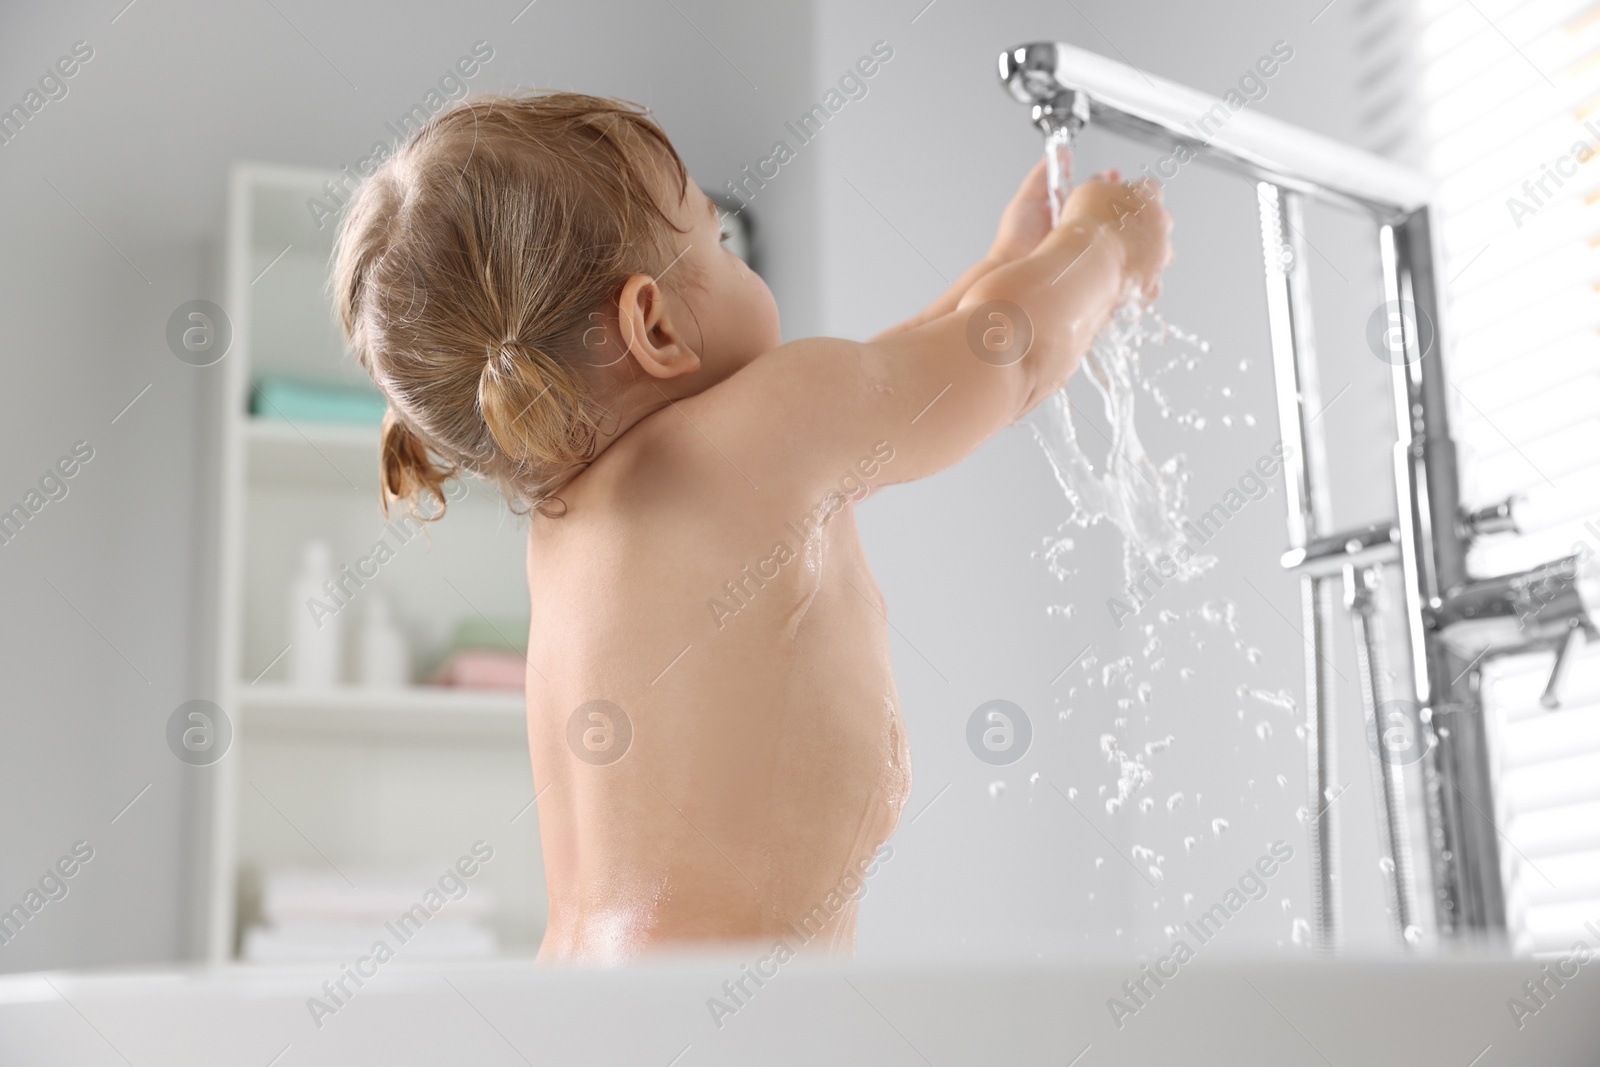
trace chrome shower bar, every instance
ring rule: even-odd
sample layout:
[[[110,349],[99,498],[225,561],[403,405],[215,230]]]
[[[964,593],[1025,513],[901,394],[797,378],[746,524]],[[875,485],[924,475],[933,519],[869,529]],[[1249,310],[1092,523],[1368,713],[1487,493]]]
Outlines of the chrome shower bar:
[[[1329,645],[1333,584],[1342,574],[1361,641],[1364,704],[1374,716],[1388,698],[1381,662],[1376,592],[1382,567],[1398,562],[1403,580],[1411,689],[1415,694],[1424,783],[1434,922],[1440,937],[1497,936],[1505,929],[1505,910],[1480,681],[1485,658],[1542,648],[1558,653],[1545,706],[1558,704],[1562,665],[1577,642],[1598,637],[1595,581],[1581,579],[1575,556],[1500,578],[1474,580],[1465,571],[1470,539],[1512,528],[1508,503],[1468,513],[1462,508],[1455,447],[1449,432],[1447,379],[1437,339],[1442,331],[1429,212],[1432,185],[1421,173],[1257,113],[1233,110],[1220,100],[1066,44],[1034,42],[999,55],[1000,81],[1045,132],[1094,126],[1162,147],[1186,146],[1196,157],[1257,183],[1280,430],[1299,449],[1293,463],[1285,463],[1289,544],[1281,565],[1301,578],[1306,645],[1309,817],[1318,948],[1331,952],[1339,934],[1331,831],[1333,764]],[[1347,531],[1328,531],[1321,438],[1315,427],[1316,369],[1299,214],[1303,200],[1319,200],[1364,211],[1376,223],[1389,319],[1401,338],[1392,384],[1397,437],[1394,468],[1397,510],[1394,521]],[[1380,757],[1374,784],[1389,851],[1403,848],[1401,775]],[[1403,855],[1393,855],[1389,889],[1397,927],[1413,944],[1416,922]],[[1228,121],[1204,125],[1220,109]]]

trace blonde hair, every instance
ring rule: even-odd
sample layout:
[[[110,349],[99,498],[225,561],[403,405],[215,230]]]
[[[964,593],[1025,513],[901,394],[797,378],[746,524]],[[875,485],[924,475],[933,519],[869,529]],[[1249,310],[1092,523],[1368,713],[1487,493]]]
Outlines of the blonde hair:
[[[434,497],[442,517],[445,481],[466,470],[497,483],[513,506],[559,515],[557,489],[592,460],[606,411],[582,354],[584,333],[632,275],[664,267],[673,224],[656,197],[663,169],[686,196],[688,173],[669,140],[638,104],[573,93],[553,92],[519,96],[475,95],[433,119],[360,185],[339,227],[332,282],[345,339],[390,403],[381,434],[380,470],[385,514],[395,500],[407,500],[414,514],[423,495]]]

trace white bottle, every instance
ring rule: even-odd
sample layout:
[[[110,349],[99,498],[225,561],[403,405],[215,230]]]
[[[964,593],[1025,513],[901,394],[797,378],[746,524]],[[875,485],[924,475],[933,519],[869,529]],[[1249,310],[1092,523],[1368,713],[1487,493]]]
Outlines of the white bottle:
[[[367,595],[360,637],[359,680],[363,685],[387,688],[404,686],[410,683],[408,649],[404,635],[395,621],[387,598],[378,590]]]
[[[287,665],[290,685],[327,688],[339,684],[342,653],[342,603],[327,592],[334,578],[332,551],[326,540],[312,539],[304,545],[300,570],[290,585],[288,611],[288,640]]]

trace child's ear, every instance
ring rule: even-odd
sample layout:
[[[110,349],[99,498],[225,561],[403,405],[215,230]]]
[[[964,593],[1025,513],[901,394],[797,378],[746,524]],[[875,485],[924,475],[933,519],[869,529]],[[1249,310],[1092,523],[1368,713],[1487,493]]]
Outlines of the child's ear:
[[[656,280],[648,275],[639,274],[628,278],[618,299],[618,326],[623,344],[628,354],[650,376],[662,379],[673,378],[699,369],[700,357],[689,345],[671,314],[664,290]]]

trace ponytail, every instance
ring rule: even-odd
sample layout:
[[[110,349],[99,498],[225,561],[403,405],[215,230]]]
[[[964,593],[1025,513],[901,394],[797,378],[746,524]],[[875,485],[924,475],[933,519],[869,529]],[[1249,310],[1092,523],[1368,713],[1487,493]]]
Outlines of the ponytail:
[[[593,456],[600,424],[600,411],[573,369],[540,348],[507,338],[496,347],[490,344],[478,385],[478,404],[482,419],[500,452],[524,471],[556,472],[556,476],[543,479],[548,485],[563,482],[567,475],[587,465]],[[540,506],[546,498],[536,496],[530,502]]]
[[[457,473],[457,468],[435,465],[427,447],[412,429],[398,417],[392,405],[386,412],[380,434],[380,468],[383,512],[388,517],[391,503],[398,500],[405,500],[412,514],[428,520],[442,518],[446,507],[444,483]],[[430,495],[438,502],[437,514],[420,515],[417,507],[424,493]]]

